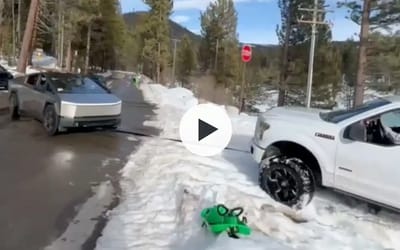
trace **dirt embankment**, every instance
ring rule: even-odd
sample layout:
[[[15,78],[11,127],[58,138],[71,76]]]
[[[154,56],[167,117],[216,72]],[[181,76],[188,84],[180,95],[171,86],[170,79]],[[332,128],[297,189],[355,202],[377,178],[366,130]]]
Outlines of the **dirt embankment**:
[[[196,96],[200,99],[204,99],[211,102],[222,105],[233,105],[233,97],[231,91],[223,86],[217,85],[214,78],[211,76],[198,76],[193,78],[192,76],[191,81],[193,84],[194,91]]]

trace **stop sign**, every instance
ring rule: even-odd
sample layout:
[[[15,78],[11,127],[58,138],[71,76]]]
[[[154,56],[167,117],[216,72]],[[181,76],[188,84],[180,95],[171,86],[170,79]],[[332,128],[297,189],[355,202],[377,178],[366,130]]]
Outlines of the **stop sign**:
[[[252,57],[252,49],[250,45],[243,45],[241,52],[241,55],[242,61],[246,63],[250,61]]]

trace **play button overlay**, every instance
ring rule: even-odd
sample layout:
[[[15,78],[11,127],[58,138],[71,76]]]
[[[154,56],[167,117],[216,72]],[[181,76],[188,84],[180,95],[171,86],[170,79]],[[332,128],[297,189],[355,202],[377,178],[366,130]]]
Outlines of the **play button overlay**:
[[[180,122],[180,126],[179,130],[181,139],[185,147],[191,152],[197,155],[204,156],[212,156],[218,154],[223,150],[224,150],[231,140],[232,132],[232,126],[231,121],[224,107],[218,106],[214,104],[199,104],[188,110],[183,116]]]
[[[218,130],[217,128],[207,123],[200,119],[198,119],[198,141],[200,141],[204,138]]]

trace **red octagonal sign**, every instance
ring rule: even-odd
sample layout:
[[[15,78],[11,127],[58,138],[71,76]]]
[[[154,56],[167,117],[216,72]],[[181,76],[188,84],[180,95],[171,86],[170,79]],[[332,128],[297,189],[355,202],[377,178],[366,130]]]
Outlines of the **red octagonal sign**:
[[[250,45],[243,45],[242,49],[241,54],[242,61],[246,63],[250,61],[252,57],[252,49]]]

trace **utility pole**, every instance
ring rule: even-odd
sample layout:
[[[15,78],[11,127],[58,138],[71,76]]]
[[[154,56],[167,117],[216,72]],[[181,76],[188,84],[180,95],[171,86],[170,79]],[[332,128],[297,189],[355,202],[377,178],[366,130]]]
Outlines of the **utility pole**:
[[[172,81],[173,79],[173,84],[175,84],[175,77],[176,71],[175,73],[176,69],[176,57],[177,43],[181,41],[178,39],[172,39],[172,40],[174,43],[173,59],[172,74],[173,74]]]
[[[307,82],[306,105],[307,108],[310,108],[311,104],[312,85],[313,81],[314,62],[315,48],[316,39],[317,31],[317,25],[328,25],[328,23],[327,22],[319,21],[318,18],[319,14],[327,12],[323,9],[319,9],[319,0],[314,0],[314,8],[311,9],[307,8],[299,8],[299,10],[303,11],[312,12],[313,14],[312,20],[298,20],[299,23],[311,24],[312,26],[311,42],[310,46],[309,59],[308,73]]]
[[[22,44],[18,63],[17,70],[20,73],[25,73],[29,55],[31,54],[30,52],[32,45],[37,13],[39,9],[39,0],[31,0],[31,2],[27,21]]]

